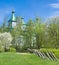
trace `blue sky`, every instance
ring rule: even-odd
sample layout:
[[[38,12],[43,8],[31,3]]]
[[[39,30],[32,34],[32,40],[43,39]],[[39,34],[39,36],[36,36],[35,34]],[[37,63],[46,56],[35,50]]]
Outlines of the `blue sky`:
[[[33,21],[36,17],[40,17],[44,19],[49,18],[55,16],[59,16],[59,0],[0,0],[0,25],[2,23],[6,15],[8,17],[10,14],[11,16],[11,11],[14,10],[15,10],[15,14],[16,16],[20,16],[24,17],[24,20],[27,21],[29,20],[27,19],[33,19]]]

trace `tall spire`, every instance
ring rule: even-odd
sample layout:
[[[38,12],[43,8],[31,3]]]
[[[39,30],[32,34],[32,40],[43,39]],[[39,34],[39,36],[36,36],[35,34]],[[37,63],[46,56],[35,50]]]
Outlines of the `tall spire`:
[[[16,18],[14,14],[15,13],[13,9],[12,14],[11,20],[13,21],[16,21]]]

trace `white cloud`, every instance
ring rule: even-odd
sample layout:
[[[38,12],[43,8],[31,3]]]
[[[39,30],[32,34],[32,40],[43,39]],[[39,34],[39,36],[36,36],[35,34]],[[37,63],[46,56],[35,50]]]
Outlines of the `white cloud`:
[[[48,5],[51,7],[54,8],[59,8],[59,3],[53,3]]]
[[[59,10],[55,11],[54,11],[46,18],[50,18],[59,17]]]

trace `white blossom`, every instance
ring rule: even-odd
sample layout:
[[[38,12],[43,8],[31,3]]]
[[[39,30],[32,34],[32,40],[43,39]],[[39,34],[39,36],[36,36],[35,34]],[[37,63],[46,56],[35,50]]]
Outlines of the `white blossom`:
[[[12,38],[11,34],[8,32],[9,33],[6,32],[4,33],[0,33],[0,49],[1,47],[1,46],[9,48],[11,44]]]

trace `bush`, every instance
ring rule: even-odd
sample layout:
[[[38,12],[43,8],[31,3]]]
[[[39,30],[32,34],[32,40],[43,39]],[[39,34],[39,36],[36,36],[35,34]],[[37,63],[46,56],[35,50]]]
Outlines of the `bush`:
[[[57,57],[59,58],[59,49],[54,49],[56,48],[53,49],[49,48],[51,49],[45,48],[41,48],[40,51],[43,52],[53,52],[56,56]]]
[[[4,50],[5,48],[8,49],[9,49],[11,44],[12,38],[11,34],[8,32],[4,32],[6,33],[0,33],[0,50],[3,46]]]
[[[16,49],[14,48],[10,48],[10,52],[16,52]]]
[[[0,52],[4,52],[5,51],[3,47],[0,49]]]

